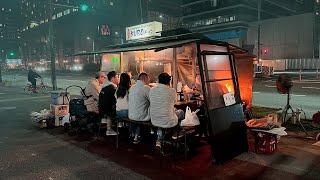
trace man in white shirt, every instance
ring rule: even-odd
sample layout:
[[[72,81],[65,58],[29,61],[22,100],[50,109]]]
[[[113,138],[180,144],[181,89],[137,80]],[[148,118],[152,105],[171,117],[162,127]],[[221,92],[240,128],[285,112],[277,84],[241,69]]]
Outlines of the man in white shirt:
[[[158,76],[158,80],[159,84],[155,87],[151,89],[149,94],[150,102],[150,109],[151,121],[154,126],[162,128],[170,128],[174,127],[178,125],[178,119],[183,119],[184,112],[180,110],[175,110],[174,106],[176,102],[176,90],[170,87],[171,77],[168,73],[162,73]],[[157,133],[158,134],[158,138],[157,145],[158,147],[160,142],[159,142],[162,137],[162,133],[159,129]]]
[[[150,87],[148,85],[150,81],[150,78],[147,73],[141,73],[138,78],[138,80],[135,85],[132,86],[129,90],[129,108],[128,106],[129,114],[129,119],[136,121],[150,121],[150,117],[149,108],[150,107],[149,96]],[[138,143],[140,140],[140,127],[133,127],[132,130],[132,135],[134,138],[134,143]]]

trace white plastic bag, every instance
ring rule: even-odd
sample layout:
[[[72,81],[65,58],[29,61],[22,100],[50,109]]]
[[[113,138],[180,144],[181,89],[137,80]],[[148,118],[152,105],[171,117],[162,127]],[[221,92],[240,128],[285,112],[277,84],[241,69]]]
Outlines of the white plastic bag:
[[[196,126],[200,124],[199,117],[198,119],[197,114],[200,110],[199,109],[193,112],[191,111],[190,107],[187,106],[185,114],[185,119],[181,121],[180,127],[181,126]]]

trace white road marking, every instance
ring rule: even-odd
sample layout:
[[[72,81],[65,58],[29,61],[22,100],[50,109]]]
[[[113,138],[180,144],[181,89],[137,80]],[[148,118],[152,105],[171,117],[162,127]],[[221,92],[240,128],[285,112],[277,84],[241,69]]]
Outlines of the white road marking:
[[[292,96],[301,97],[305,97],[307,95],[302,95],[292,94]]]
[[[304,97],[308,95],[303,95],[295,94],[291,94],[291,96],[300,97]],[[280,94],[283,96],[287,96],[287,94]]]
[[[265,87],[274,88],[277,86],[271,85],[265,85]]]
[[[260,94],[262,92],[253,92],[253,94]]]
[[[4,95],[6,93],[0,93],[0,95]]]
[[[320,88],[316,87],[302,87],[302,89],[315,89],[320,90]]]
[[[38,97],[32,97],[18,98],[5,99],[1,99],[0,102],[8,102],[21,101],[30,100],[39,99],[50,98],[50,96],[42,96]]]
[[[274,80],[267,80],[264,82],[277,82]]]
[[[293,81],[294,83],[305,84],[320,84],[320,82],[318,81]]]
[[[0,107],[0,110],[11,110],[16,109],[16,107]]]

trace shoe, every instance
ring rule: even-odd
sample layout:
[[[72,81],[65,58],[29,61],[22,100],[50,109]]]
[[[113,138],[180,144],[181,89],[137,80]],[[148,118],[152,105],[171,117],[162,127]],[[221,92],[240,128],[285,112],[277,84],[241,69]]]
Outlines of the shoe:
[[[106,118],[102,118],[101,120],[101,124],[106,124],[107,123],[107,119]]]
[[[139,144],[141,140],[141,137],[140,136],[136,136],[133,140],[133,144]]]
[[[156,147],[160,149],[161,147],[161,143],[158,139],[156,142]]]
[[[113,131],[115,130],[109,129],[111,130],[107,130],[106,133],[107,136],[113,136],[117,135],[117,132]]]
[[[172,140],[173,138],[175,140],[180,138],[184,136],[185,132],[185,131],[182,130],[178,133],[175,132],[172,136]]]
[[[124,127],[124,123],[123,122],[119,122],[118,124],[118,128],[120,128]]]
[[[150,134],[153,134],[151,135],[155,134],[155,133],[151,127],[150,132]]]

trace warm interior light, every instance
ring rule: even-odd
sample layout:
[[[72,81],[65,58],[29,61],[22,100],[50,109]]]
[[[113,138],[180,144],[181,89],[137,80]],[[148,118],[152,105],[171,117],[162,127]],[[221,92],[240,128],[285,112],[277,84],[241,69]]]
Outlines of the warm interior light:
[[[226,86],[228,92],[232,92],[232,86],[228,83],[224,86]]]

